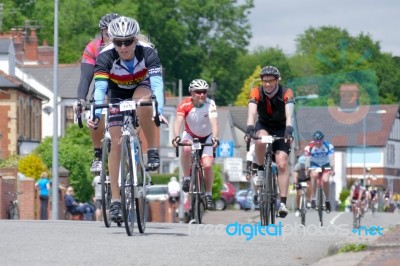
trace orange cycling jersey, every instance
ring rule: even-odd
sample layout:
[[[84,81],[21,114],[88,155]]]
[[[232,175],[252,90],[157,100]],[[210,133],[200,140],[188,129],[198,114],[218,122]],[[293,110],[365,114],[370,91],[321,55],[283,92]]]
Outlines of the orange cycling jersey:
[[[267,97],[263,90],[262,86],[257,88],[253,88],[250,94],[250,98],[249,102],[257,104],[258,119],[260,123],[266,125],[271,128],[276,129],[281,129],[286,127],[286,118],[285,105],[288,103],[294,103],[294,96],[292,90],[281,85],[277,85],[279,86],[277,93],[271,98]]]

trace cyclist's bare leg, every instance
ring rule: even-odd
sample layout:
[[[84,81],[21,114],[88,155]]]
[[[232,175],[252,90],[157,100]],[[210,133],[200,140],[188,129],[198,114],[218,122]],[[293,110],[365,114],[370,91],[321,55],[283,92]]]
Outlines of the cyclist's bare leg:
[[[181,165],[183,173],[184,176],[187,177],[190,175],[191,159],[191,146],[182,146],[182,151],[180,156],[181,158]],[[183,141],[183,143],[187,143],[189,141]]]
[[[111,183],[112,199],[113,200],[120,200],[120,194],[118,182],[119,173],[120,161],[120,147],[121,127],[115,126],[116,127],[111,127],[109,130],[111,137],[111,150],[109,156],[109,167]]]
[[[311,194],[311,198],[314,199],[316,198],[316,194],[317,184],[318,174],[320,174],[314,171],[311,171],[310,174],[311,183],[310,181]]]
[[[255,142],[255,153],[257,165],[262,166],[264,163],[265,155],[266,151],[266,147],[265,143],[261,143],[260,139]],[[267,131],[266,131],[262,129],[258,131],[257,131],[256,135],[257,137],[266,136],[268,135]]]
[[[212,157],[208,156],[204,156],[203,158],[202,156],[202,165],[204,173],[205,183],[206,188],[206,192],[212,192],[212,187],[214,179],[214,175],[212,166],[214,161]]]
[[[139,118],[139,122],[140,126],[143,130],[144,135],[147,141],[148,149],[153,148],[158,148],[156,144],[155,136],[156,126],[152,121],[152,106],[144,106],[146,107],[141,107],[137,109],[137,113]],[[135,89],[135,91],[133,95],[133,99],[137,101],[137,100],[148,101],[150,100],[151,92],[150,88],[146,86],[140,86]]]
[[[282,151],[277,151],[275,155],[277,168],[278,172],[278,181],[280,196],[283,197],[287,197],[289,183],[289,179],[288,158],[288,154]]]
[[[105,115],[102,115],[102,118],[98,125],[97,129],[91,128],[89,128],[91,138],[94,149],[98,149],[101,148],[102,145],[101,140],[102,140],[105,126],[104,123]]]
[[[329,196],[329,181],[330,175],[328,171],[324,173],[323,173],[322,177],[324,186],[324,191],[326,199],[328,202]]]

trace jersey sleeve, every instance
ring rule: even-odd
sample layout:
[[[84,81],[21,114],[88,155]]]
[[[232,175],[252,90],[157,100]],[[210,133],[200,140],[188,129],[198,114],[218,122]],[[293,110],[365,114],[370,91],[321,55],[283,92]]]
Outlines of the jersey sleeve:
[[[210,99],[209,115],[209,118],[216,118],[218,116],[217,112],[217,108],[214,100]]]
[[[260,98],[259,89],[257,88],[253,88],[250,93],[249,98],[249,102],[257,104],[259,102]]]
[[[158,111],[161,115],[163,113],[164,105],[164,85],[162,77],[162,67],[157,53],[155,49],[148,47],[144,47],[145,64],[148,69],[148,73],[150,81],[151,90],[156,97],[158,104]]]
[[[290,88],[287,88],[287,89],[284,95],[284,100],[285,104],[291,103],[294,104],[295,102],[295,100],[293,92]]]

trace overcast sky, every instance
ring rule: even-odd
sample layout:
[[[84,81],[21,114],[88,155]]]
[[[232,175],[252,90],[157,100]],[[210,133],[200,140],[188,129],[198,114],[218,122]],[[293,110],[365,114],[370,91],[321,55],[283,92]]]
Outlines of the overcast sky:
[[[336,26],[342,29],[346,29],[353,38],[362,32],[370,35],[373,41],[379,41],[382,52],[390,52],[394,56],[400,56],[400,0],[291,0],[254,0],[255,6],[250,15],[249,20],[252,26],[253,37],[250,42],[250,49],[260,46],[267,47],[279,47],[288,55],[295,53],[295,40],[298,35],[304,33],[306,29],[312,26],[316,28],[323,26]]]

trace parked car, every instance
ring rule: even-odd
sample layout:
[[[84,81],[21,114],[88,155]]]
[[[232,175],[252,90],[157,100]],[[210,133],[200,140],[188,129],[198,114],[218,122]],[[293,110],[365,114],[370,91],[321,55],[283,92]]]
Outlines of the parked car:
[[[147,201],[154,201],[158,200],[159,201],[163,201],[168,200],[169,196],[168,195],[168,186],[166,185],[153,185],[149,186],[146,192],[146,197]]]
[[[225,182],[222,187],[220,197],[219,199],[215,201],[215,209],[220,211],[221,210],[225,210],[229,204],[234,204],[235,202],[235,189],[231,183],[229,182]]]
[[[239,209],[243,210],[258,209],[259,207],[258,205],[254,205],[253,200],[253,191],[250,189],[242,189],[237,192],[235,196],[235,206]]]

